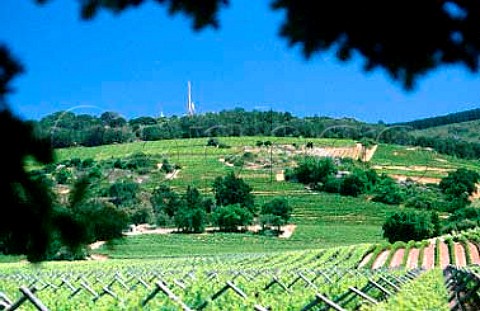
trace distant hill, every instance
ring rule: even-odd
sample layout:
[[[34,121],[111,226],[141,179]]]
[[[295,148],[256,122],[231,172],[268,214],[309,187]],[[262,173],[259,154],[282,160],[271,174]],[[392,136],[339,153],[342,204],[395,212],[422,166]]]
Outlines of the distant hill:
[[[424,129],[446,125],[465,122],[471,121],[480,120],[480,107],[475,109],[469,110],[435,117],[420,119],[407,122],[396,123],[390,125],[401,125],[410,126],[418,130]]]
[[[470,142],[475,143],[480,143],[480,120],[456,123],[440,126],[428,128],[429,129],[417,130],[410,133],[416,136],[422,136],[436,138],[448,138]]]

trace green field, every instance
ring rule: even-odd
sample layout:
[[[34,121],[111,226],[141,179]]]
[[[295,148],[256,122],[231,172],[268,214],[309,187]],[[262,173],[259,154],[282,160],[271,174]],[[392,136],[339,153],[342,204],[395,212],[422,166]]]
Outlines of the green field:
[[[20,264],[0,264],[2,299],[17,301],[23,296],[19,289],[21,285],[35,290],[35,297],[50,310],[185,310],[252,310],[260,307],[275,310],[299,310],[314,301],[317,293],[338,301],[345,309],[352,310],[368,306],[363,299],[343,299],[351,286],[361,290],[372,280],[380,281],[388,279],[400,288],[404,287],[409,294],[419,286],[418,281],[427,279],[421,290],[428,290],[441,284],[437,272],[426,273],[400,281],[406,274],[406,270],[378,270],[354,269],[369,248],[367,244],[358,246],[306,251],[292,251],[275,254],[260,253],[256,254],[239,253],[230,255],[199,256],[176,258],[129,260],[110,260],[106,262],[54,262],[38,265]],[[372,299],[410,302],[402,293],[385,296],[380,290],[367,290]],[[440,292],[433,306],[442,307],[446,304]],[[21,310],[36,310],[29,302],[24,302]],[[427,301],[415,306],[432,306],[431,302]],[[383,304],[389,307],[388,301]]]
[[[435,137],[448,138],[459,139],[459,140],[477,143],[480,142],[480,120],[474,120],[476,121],[471,121],[451,124],[440,126],[433,127],[421,130],[412,131],[411,134],[418,136]]]
[[[21,262],[22,256],[0,256],[0,292],[13,302],[21,298],[20,286],[35,288],[37,297],[51,310],[81,310],[85,309],[106,310],[180,310],[182,305],[195,309],[216,310],[244,310],[263,307],[273,310],[299,310],[317,299],[315,295],[319,293],[339,303],[348,310],[443,310],[448,308],[443,278],[439,270],[428,271],[411,280],[405,277],[404,268],[394,270],[382,269],[375,270],[357,269],[358,265],[366,255],[372,252],[375,243],[384,242],[381,228],[386,216],[403,207],[372,202],[368,196],[351,197],[308,190],[302,184],[277,180],[276,175],[291,165],[266,149],[262,152],[273,162],[269,168],[255,168],[226,165],[222,158],[240,156],[253,147],[258,140],[271,140],[274,145],[302,144],[298,138],[236,137],[218,139],[231,148],[205,147],[206,139],[189,139],[126,144],[87,148],[72,148],[56,150],[57,161],[75,158],[102,160],[123,158],[138,152],[167,159],[181,168],[176,178],[167,180],[163,174],[152,173],[141,181],[143,189],[151,190],[161,183],[167,184],[177,191],[183,191],[190,185],[196,186],[205,196],[212,196],[211,186],[214,179],[233,171],[253,187],[257,207],[275,197],[285,197],[294,210],[290,222],[296,226],[291,238],[283,238],[247,233],[149,234],[129,236],[109,242],[89,252],[96,261],[70,262],[52,262],[36,265]],[[480,171],[480,163],[439,155],[431,151],[381,144],[371,162],[363,165],[377,168],[381,173],[442,178],[450,170],[463,167]],[[367,287],[370,281],[384,282],[384,278],[396,283],[402,289],[388,297]],[[362,300],[342,301],[351,286],[367,291],[372,298],[382,302],[375,307]],[[313,139],[315,146],[351,146],[356,142],[349,140]],[[21,310],[35,310],[30,304],[24,303]],[[107,183],[112,182],[106,178],[99,182]],[[430,298],[425,298],[424,292],[430,293]],[[427,167],[423,171],[417,167]]]
[[[276,196],[285,197],[294,210],[292,222],[297,226],[291,238],[281,239],[250,234],[216,234],[188,235],[174,234],[165,236],[129,237],[115,243],[116,247],[109,249],[105,248],[98,251],[117,258],[134,258],[188,254],[228,253],[240,251],[245,252],[264,252],[303,249],[312,249],[361,243],[374,243],[383,241],[381,227],[386,215],[395,211],[398,207],[371,202],[364,197],[356,198],[324,193],[312,192],[306,189],[301,184],[282,181],[276,181],[275,175],[286,168],[284,163],[272,155],[273,165],[265,169],[250,169],[243,167],[229,167],[219,160],[229,156],[240,156],[258,141],[270,140],[275,145],[305,144],[307,139],[275,137],[219,137],[221,142],[231,147],[224,149],[205,146],[207,138],[141,142],[88,148],[84,147],[56,150],[58,161],[74,158],[103,160],[113,158],[121,158],[139,152],[166,157],[171,162],[182,166],[176,179],[166,180],[159,176],[153,175],[142,184],[147,189],[152,189],[160,183],[165,183],[177,190],[182,191],[189,185],[193,185],[206,195],[211,195],[211,185],[216,176],[222,176],[232,170],[253,187],[257,207]],[[413,176],[426,176],[439,178],[446,175],[445,169],[464,167],[480,170],[478,163],[439,155],[434,152],[389,145],[380,145],[370,164],[384,166],[381,172]],[[351,140],[329,139],[309,139],[317,146],[353,146],[355,142]],[[416,166],[424,166],[440,170],[408,170]],[[398,167],[393,171],[387,167]]]
[[[271,168],[255,170],[227,166],[218,160],[229,155],[243,153],[246,146],[254,146],[256,141],[269,139],[276,145],[299,143],[299,138],[244,137],[218,138],[232,148],[222,149],[204,146],[207,139],[187,139],[175,141],[162,141],[143,143],[135,143],[89,148],[72,148],[57,150],[57,160],[76,158],[84,159],[90,157],[98,160],[126,156],[140,151],[149,154],[160,154],[182,167],[177,178],[172,180],[166,180],[151,178],[144,183],[144,187],[152,189],[163,181],[175,189],[182,191],[189,185],[194,185],[206,195],[211,195],[211,184],[215,178],[233,170],[248,182],[253,188],[258,206],[274,197],[281,196],[286,198],[294,210],[292,222],[297,226],[292,237],[288,239],[281,239],[250,234],[239,234],[219,235],[215,234],[154,236],[144,237],[129,237],[118,243],[114,250],[101,250],[113,257],[138,258],[148,254],[159,256],[188,253],[195,254],[234,252],[255,252],[321,248],[334,246],[383,241],[381,226],[386,215],[397,208],[382,204],[370,202],[362,198],[345,197],[338,195],[307,191],[301,184],[275,180],[275,173],[286,167],[274,164]],[[345,140],[313,139],[315,146],[346,146],[353,145],[354,141]],[[144,245],[146,249],[141,249],[135,245]]]

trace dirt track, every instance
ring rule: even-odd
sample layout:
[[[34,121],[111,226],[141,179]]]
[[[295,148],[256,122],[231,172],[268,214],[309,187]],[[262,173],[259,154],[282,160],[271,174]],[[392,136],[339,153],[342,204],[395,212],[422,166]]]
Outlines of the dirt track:
[[[470,242],[468,243],[469,247],[471,256],[472,263],[476,264],[480,264],[480,256],[479,251],[476,245]]]
[[[466,266],[466,258],[464,249],[462,244],[460,243],[454,243],[455,255],[456,261],[456,265],[459,266]]]
[[[383,267],[390,251],[389,250],[385,250],[384,252],[383,250],[375,260],[372,266],[372,269],[377,269]]]
[[[393,268],[401,266],[403,259],[405,251],[404,247],[396,251],[392,258],[392,260],[390,264],[390,267]]]
[[[430,269],[434,268],[434,264],[435,248],[435,242],[432,242],[429,246],[424,248],[424,255],[423,260],[422,267],[426,269]]]
[[[436,239],[431,239],[429,245],[424,248],[423,259],[421,266],[426,269],[430,269],[434,268],[435,258],[435,243]],[[466,258],[467,254],[464,249],[463,244],[456,242],[454,245],[456,266],[466,266],[467,262]],[[418,262],[420,254],[420,249],[414,248],[409,251],[406,267],[410,269],[417,268],[419,264]],[[440,267],[445,268],[450,262],[449,250],[447,245],[443,240],[440,244]],[[390,269],[401,266],[405,253],[405,249],[400,249],[396,250],[389,265]],[[472,264],[480,264],[480,250],[478,246],[472,242],[468,242]],[[382,251],[375,260],[372,268],[375,269],[383,267],[389,254],[390,250]],[[359,267],[363,267],[371,259],[372,253],[365,256],[359,265]]]
[[[418,265],[419,249],[415,248],[411,248],[409,253],[407,261],[406,266],[408,269],[412,269],[417,268]]]

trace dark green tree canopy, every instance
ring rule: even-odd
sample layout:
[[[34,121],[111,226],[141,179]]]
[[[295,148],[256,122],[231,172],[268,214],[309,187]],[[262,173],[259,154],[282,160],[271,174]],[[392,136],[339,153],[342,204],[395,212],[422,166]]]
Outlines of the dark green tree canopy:
[[[213,192],[214,192],[217,205],[224,206],[236,204],[239,204],[243,207],[247,208],[251,212],[253,212],[254,206],[254,195],[251,193],[253,189],[242,179],[235,176],[233,172],[231,172],[224,177],[217,177],[213,184]]]

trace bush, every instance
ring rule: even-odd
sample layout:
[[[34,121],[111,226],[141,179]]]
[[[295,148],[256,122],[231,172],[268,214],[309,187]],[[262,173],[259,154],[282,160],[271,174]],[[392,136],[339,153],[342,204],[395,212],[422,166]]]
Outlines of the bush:
[[[341,185],[340,192],[343,195],[351,196],[356,197],[364,192],[366,187],[366,180],[362,179],[359,175],[354,174],[350,174],[350,175],[345,176]]]
[[[155,221],[155,215],[154,215],[152,207],[148,205],[142,205],[142,206],[130,209],[129,212],[129,219],[130,223],[132,223],[136,225],[144,223],[153,224]]]
[[[252,193],[252,188],[242,179],[235,176],[233,172],[231,172],[224,177],[217,177],[213,184],[213,192],[214,192],[217,205],[224,206],[235,204],[239,204],[243,207],[247,208],[253,215],[254,211],[254,197]]]
[[[85,168],[89,168],[93,166],[95,164],[95,160],[91,158],[86,158],[88,159],[83,160],[81,164],[81,167],[85,169]]]
[[[342,179],[334,177],[335,176],[329,176],[325,182],[323,186],[322,190],[329,193],[340,193],[343,181]]]
[[[372,200],[375,202],[379,202],[392,205],[400,204],[405,201],[405,196],[402,190],[398,184],[391,178],[387,176],[382,176],[380,181],[377,186],[374,192],[374,196]]]
[[[128,181],[119,181],[111,185],[108,191],[109,195],[111,198],[111,202],[118,206],[123,205],[131,204],[137,201],[136,195],[139,189],[139,185],[134,182]]]
[[[73,177],[73,175],[71,171],[67,168],[62,168],[56,175],[56,180],[58,184],[67,184],[70,182]]]
[[[326,157],[322,158],[312,157],[305,157],[299,164],[289,175],[289,179],[297,180],[299,182],[305,184],[310,184],[325,183],[327,179],[337,173],[337,169],[332,159]]]
[[[217,147],[220,145],[220,141],[219,143],[218,139],[214,138],[209,138],[206,144],[206,146],[210,146]]]
[[[405,203],[405,206],[418,209],[430,210],[434,210],[441,211],[445,209],[445,204],[443,196],[439,192],[432,189],[421,189],[417,190],[410,194]]]
[[[238,227],[246,226],[250,225],[253,219],[253,215],[249,211],[242,207],[238,204],[230,205],[217,208],[212,215],[213,221],[215,225],[219,226],[220,230],[224,232],[233,232],[238,230]]]
[[[126,164],[126,168],[132,170],[143,170],[143,171],[155,168],[156,164],[155,161],[145,154],[141,152],[138,152],[129,157]]]
[[[412,240],[417,240],[415,241],[426,239],[438,235],[440,230],[438,214],[434,212],[401,211],[400,211],[388,217],[382,227],[383,231],[383,236],[391,243],[398,241],[402,241],[406,242]]]
[[[277,216],[281,218],[284,223],[287,223],[291,216],[292,212],[292,207],[289,205],[287,200],[283,198],[276,198],[266,203],[262,206],[261,213],[262,214],[269,214]]]
[[[162,184],[155,189],[150,200],[155,213],[158,215],[161,211],[162,212],[166,213],[169,217],[173,217],[178,208],[181,204],[179,195],[173,191],[167,186]]]
[[[164,159],[162,162],[162,164],[161,171],[162,171],[167,174],[169,174],[173,172],[174,170],[174,166],[173,166],[169,163],[168,159]]]

